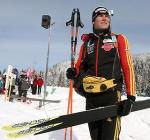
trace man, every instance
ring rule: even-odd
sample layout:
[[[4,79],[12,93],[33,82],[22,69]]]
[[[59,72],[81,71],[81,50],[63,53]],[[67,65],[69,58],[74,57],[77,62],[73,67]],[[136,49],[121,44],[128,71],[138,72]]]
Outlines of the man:
[[[38,95],[41,95],[41,89],[44,83],[43,79],[42,79],[41,75],[40,75],[37,80],[38,91]]]
[[[35,95],[36,95],[37,91],[37,75],[34,75],[33,79],[32,90],[32,94]]]
[[[0,74],[0,94],[3,93],[3,80]]]
[[[30,83],[28,79],[26,74],[23,74],[19,76],[21,77],[18,84],[19,96],[20,97],[21,97],[22,102],[26,102],[27,92],[30,87]]]
[[[125,83],[127,96],[127,100],[123,101],[121,111],[120,109],[120,116],[101,120],[100,121],[92,122],[88,124],[90,132],[91,138],[93,140],[119,140],[119,136],[121,127],[121,122],[120,117],[121,116],[124,116],[129,114],[131,110],[132,106],[135,101],[135,80],[132,59],[129,51],[128,40],[124,35],[120,34],[115,34],[111,32],[111,22],[110,13],[105,7],[99,7],[94,10],[92,17],[93,31],[94,32],[89,34],[85,34],[82,36],[83,44],[80,49],[79,57],[75,66],[75,68],[68,68],[66,74],[68,79],[74,80],[74,86],[77,92],[81,94],[86,97],[86,110],[98,107],[106,106],[115,104],[121,101],[121,91],[123,82],[123,78]]]

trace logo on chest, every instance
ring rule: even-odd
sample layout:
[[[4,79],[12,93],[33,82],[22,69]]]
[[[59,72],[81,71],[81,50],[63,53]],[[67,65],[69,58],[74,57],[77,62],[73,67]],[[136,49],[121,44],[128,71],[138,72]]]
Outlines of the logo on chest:
[[[114,48],[114,44],[111,39],[104,39],[103,42],[103,46],[101,47],[105,50],[103,51],[107,51],[107,52]]]
[[[89,54],[93,53],[94,52],[95,44],[93,42],[92,44],[88,43],[87,52]]]

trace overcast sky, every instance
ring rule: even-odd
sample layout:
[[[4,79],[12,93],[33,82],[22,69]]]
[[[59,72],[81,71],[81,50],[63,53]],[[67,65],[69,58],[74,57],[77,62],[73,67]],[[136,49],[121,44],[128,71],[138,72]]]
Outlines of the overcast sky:
[[[0,0],[0,69],[6,68],[8,64],[11,64],[19,69],[31,67],[40,70],[45,70],[46,57],[48,42],[48,30],[41,27],[42,15],[47,14],[52,17],[52,21],[56,22],[51,31],[51,47],[50,51],[49,66],[63,61],[70,60],[70,28],[65,26],[66,21],[70,20],[71,14],[73,8],[79,8],[81,15],[81,19],[85,26],[82,30],[81,28],[79,32],[78,45],[78,50],[81,44],[80,36],[84,33],[88,33],[92,31],[91,16],[94,9],[99,6],[103,6],[114,10],[114,15],[112,18],[112,31],[118,33],[122,33],[126,35],[132,47],[131,49],[133,54],[148,52],[150,52],[149,42],[150,36],[150,11],[149,4],[150,6],[150,1],[146,0],[81,0]]]

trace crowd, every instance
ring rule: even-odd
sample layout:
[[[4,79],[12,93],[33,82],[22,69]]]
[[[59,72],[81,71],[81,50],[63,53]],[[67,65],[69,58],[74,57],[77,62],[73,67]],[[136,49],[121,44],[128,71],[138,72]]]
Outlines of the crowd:
[[[8,76],[6,72],[4,73],[0,72],[0,94],[5,94],[7,92],[8,95],[9,91],[11,96],[10,100],[12,100],[14,95],[18,95],[18,100],[23,100],[21,101],[26,102],[27,92],[30,88],[32,94],[35,95],[40,95],[41,93],[41,89],[44,83],[42,75],[38,74],[35,72],[30,73],[30,74],[26,71],[17,72],[17,70],[15,69],[13,69],[12,74],[14,75],[12,79],[10,78]],[[10,79],[13,81],[9,82]],[[7,80],[7,84],[6,86],[6,82]]]

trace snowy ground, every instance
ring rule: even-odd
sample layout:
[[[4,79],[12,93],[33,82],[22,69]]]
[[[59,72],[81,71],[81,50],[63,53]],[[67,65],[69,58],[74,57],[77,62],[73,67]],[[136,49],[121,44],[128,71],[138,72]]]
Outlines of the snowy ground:
[[[39,102],[35,101],[34,101],[30,104],[23,103],[19,102],[12,102],[14,103],[4,101],[4,96],[0,95],[0,128],[5,124],[12,123],[16,123],[22,121],[26,121],[34,119],[38,119],[44,117],[52,117],[64,114],[66,114],[67,103],[68,93],[68,89],[66,88],[50,87],[48,88],[49,94],[48,99],[55,100],[61,100],[61,102],[59,103],[47,103],[45,107],[43,107],[40,109],[38,108]],[[132,113],[128,116],[122,118],[122,128],[120,136],[120,140],[150,140],[150,109],[146,109],[146,110],[139,111],[134,113]],[[21,140],[42,140],[40,139],[47,140],[60,140],[64,139],[64,130],[58,130],[60,131],[55,131],[50,133],[34,136],[27,137],[25,138],[21,138]],[[73,127],[73,140],[90,140],[89,132],[88,129],[87,124],[77,126]],[[73,107],[73,112],[76,112],[84,110],[85,106],[85,99],[81,97],[76,94],[74,94]],[[9,140],[6,136],[6,132],[2,131],[0,131],[0,140]],[[139,97],[139,100],[143,99],[147,99],[143,97],[143,98]],[[28,96],[32,97],[29,92]],[[38,96],[36,96],[36,98],[41,98]]]

